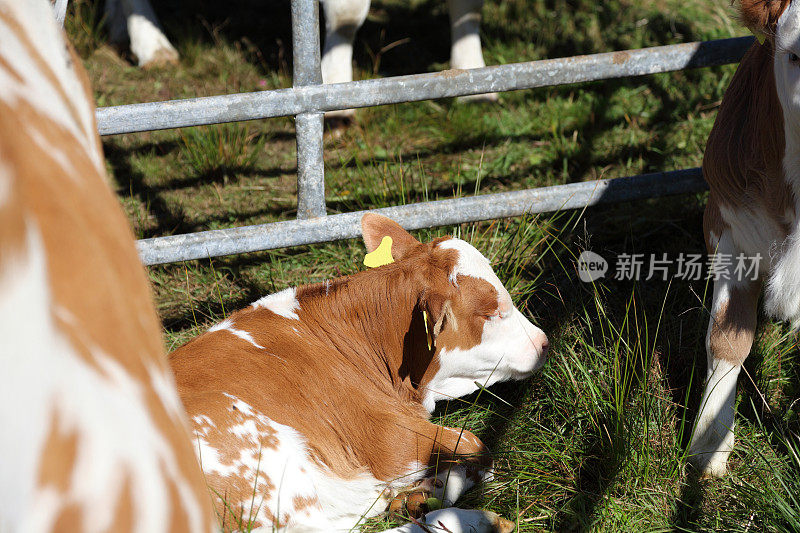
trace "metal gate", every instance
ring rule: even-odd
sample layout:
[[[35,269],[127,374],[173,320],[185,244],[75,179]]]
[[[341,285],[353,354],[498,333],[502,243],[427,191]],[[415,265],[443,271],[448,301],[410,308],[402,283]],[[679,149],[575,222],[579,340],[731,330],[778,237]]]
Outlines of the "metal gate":
[[[323,158],[323,114],[327,111],[532,88],[652,74],[738,62],[754,40],[751,36],[486,67],[323,85],[320,66],[319,0],[292,0],[293,66],[293,87],[286,89],[100,108],[96,112],[99,134],[108,135],[294,115],[297,135],[298,205],[296,220],[139,240],[137,244],[143,263],[151,265],[359,237],[362,211],[326,216]],[[699,168],[682,170],[412,204],[374,210],[398,221],[407,230],[570,209],[599,204],[702,191],[706,186]]]

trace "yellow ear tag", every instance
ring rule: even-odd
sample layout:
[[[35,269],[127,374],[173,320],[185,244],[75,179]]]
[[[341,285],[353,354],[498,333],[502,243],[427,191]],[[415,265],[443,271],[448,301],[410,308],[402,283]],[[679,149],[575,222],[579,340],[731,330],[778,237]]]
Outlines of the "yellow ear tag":
[[[428,325],[428,321],[427,312],[423,310],[422,312],[423,314],[423,319],[426,332],[428,349],[431,350],[432,348],[432,336]]]
[[[753,31],[753,33],[760,45],[763,45],[767,36],[764,33]]]
[[[391,253],[392,242],[394,242],[390,236],[384,236],[381,241],[380,245],[372,252],[365,255],[363,263],[367,267],[372,268],[381,266],[395,262]]]

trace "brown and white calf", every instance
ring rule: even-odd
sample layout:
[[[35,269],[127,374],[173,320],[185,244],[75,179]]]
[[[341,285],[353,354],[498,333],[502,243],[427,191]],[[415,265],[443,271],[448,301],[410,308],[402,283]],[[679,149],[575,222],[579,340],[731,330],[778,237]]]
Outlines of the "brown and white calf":
[[[192,447],[187,424],[161,342],[161,328],[152,303],[147,280],[126,219],[107,183],[90,91],[79,58],[71,52],[46,0],[0,0],[0,423],[0,532],[84,531],[169,532],[178,531],[211,531],[214,523],[210,498]]]
[[[800,320],[800,2],[785,0],[741,0],[741,20],[757,34],[764,37],[763,44],[755,43],[745,55],[725,95],[708,141],[702,170],[711,190],[705,213],[704,226],[708,253],[726,254],[735,259],[739,254],[762,257],[758,276],[731,275],[714,283],[712,311],[706,342],[708,362],[707,380],[690,447],[690,458],[708,474],[719,476],[726,472],[727,460],[733,446],[734,407],[737,377],[753,343],[759,295],[765,284],[764,302],[767,313],[797,325]]]
[[[525,379],[543,364],[548,346],[546,335],[520,313],[483,254],[461,239],[441,238],[422,245],[392,220],[368,212],[361,222],[367,250],[373,251],[386,236],[392,237],[394,263],[318,284],[287,289],[265,297],[237,312],[169,355],[180,395],[193,422],[202,467],[211,489],[226,500],[223,507],[265,528],[323,531],[348,530],[362,519],[383,511],[397,489],[426,477],[437,496],[450,506],[467,489],[491,475],[492,462],[484,445],[469,431],[438,426],[428,420],[437,400],[461,397],[498,381]],[[453,531],[471,531],[470,520],[487,518],[481,512],[452,510],[435,515],[451,517],[446,526]]]

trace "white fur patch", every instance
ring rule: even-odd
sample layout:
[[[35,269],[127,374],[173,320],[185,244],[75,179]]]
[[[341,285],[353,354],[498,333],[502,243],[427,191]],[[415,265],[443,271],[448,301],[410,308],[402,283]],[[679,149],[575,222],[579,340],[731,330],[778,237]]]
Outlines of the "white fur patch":
[[[510,300],[510,296],[500,280],[494,272],[488,259],[475,248],[467,242],[457,238],[452,238],[443,241],[437,245],[439,248],[456,250],[458,253],[458,260],[450,275],[450,282],[457,286],[457,275],[470,276],[487,281],[497,290],[499,300],[507,299]]]
[[[321,66],[323,82],[327,84],[353,81],[352,66],[353,39],[355,35],[355,31],[361,26],[366,18],[370,4],[370,0],[325,0],[322,5],[325,15],[326,32]]]
[[[761,255],[761,269],[765,271],[769,268],[770,261],[776,252],[776,243],[783,239],[782,230],[774,223],[772,218],[755,206],[750,209],[733,209],[724,205],[719,205],[720,212],[723,219],[730,228],[730,236],[736,248],[725,252],[719,249],[717,253],[735,253],[742,252],[749,256]],[[712,242],[712,246],[718,247],[718,243]]]
[[[698,464],[704,465],[704,471],[715,476],[725,475],[727,460],[734,443],[734,412],[737,380],[740,370],[740,366],[734,366],[723,360],[716,360],[710,368],[691,442],[689,453]]]
[[[207,473],[216,473],[222,476],[241,475],[256,487],[257,493],[252,518],[260,520],[263,531],[272,531],[273,525],[266,516],[289,516],[288,531],[320,531],[349,530],[364,518],[373,516],[384,510],[386,503],[383,492],[387,484],[377,480],[366,472],[351,479],[341,479],[311,459],[305,439],[294,428],[277,423],[255,410],[252,406],[232,395],[225,393],[235,409],[230,412],[234,422],[229,431],[243,446],[235,460],[229,463],[223,462],[219,451],[210,446],[206,439],[212,422],[204,414],[192,418],[198,426],[196,436],[203,470]],[[409,473],[387,486],[401,486],[421,477],[425,470],[420,464],[409,465]],[[295,497],[318,503],[295,509]],[[228,502],[234,509],[241,503],[246,511],[250,506],[249,502]],[[274,447],[260,447],[260,441],[277,442]]]
[[[208,331],[209,333],[213,332],[224,331],[228,332],[248,342],[257,348],[264,349],[264,347],[257,343],[249,332],[234,328],[232,319],[226,319],[221,322],[211,327]]]
[[[720,279],[714,282],[712,310],[706,337],[707,367],[707,377],[699,413],[696,421],[689,452],[692,460],[703,467],[705,472],[719,477],[726,472],[726,463],[734,442],[733,428],[737,378],[740,371],[740,366],[735,366],[724,360],[714,358],[710,344],[713,323],[719,312],[729,304],[732,290],[737,287],[745,288],[749,285],[747,281],[740,281],[733,277],[729,279]],[[735,255],[738,251],[738,246],[732,241],[731,231],[726,229],[719,238],[715,248],[717,253]]]
[[[130,39],[130,48],[137,58],[139,66],[144,66],[162,56],[174,59],[178,59],[178,53],[160,29],[155,14],[147,0],[127,0],[122,2],[123,8],[127,17],[127,28]]]
[[[297,313],[300,309],[300,304],[296,297],[296,288],[288,288],[279,292],[263,297],[252,304],[253,309],[263,308],[267,309],[278,315],[291,319],[300,320]]]
[[[485,63],[483,58],[480,37],[480,11],[482,3],[474,0],[450,0],[451,35],[452,39],[451,54],[451,69],[467,69],[484,67]]]

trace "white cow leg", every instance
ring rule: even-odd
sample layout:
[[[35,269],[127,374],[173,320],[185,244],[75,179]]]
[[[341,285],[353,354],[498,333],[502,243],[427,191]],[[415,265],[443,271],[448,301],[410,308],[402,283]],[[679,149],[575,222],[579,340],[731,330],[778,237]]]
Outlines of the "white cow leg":
[[[734,445],[734,414],[737,379],[743,363],[751,349],[755,331],[758,298],[761,285],[760,281],[730,279],[726,280],[720,279],[714,283],[712,311],[706,341],[708,363],[707,378],[689,449],[689,459],[706,475],[721,477],[727,472],[727,461]],[[733,245],[729,231],[725,231],[721,237],[717,253],[732,254],[734,258],[740,252]]]
[[[348,82],[353,80],[353,44],[356,33],[366,19],[370,4],[370,0],[323,0],[323,7],[325,19],[326,33],[321,64],[323,82],[327,84],[334,83]],[[354,119],[355,109],[328,112],[325,117],[330,126],[335,129],[348,125]]]
[[[155,14],[148,0],[121,0],[122,15],[126,21],[127,33],[129,37],[131,51],[136,57],[140,67],[147,67],[161,65],[169,63],[177,63],[179,57],[178,53],[163,33]]]
[[[479,510],[469,510],[454,508],[448,508],[427,513],[420,521],[427,526],[424,529],[418,525],[411,523],[385,531],[384,533],[424,533],[429,532],[474,533],[509,533],[514,530],[514,524],[492,512]]]
[[[484,0],[447,0],[450,14],[452,44],[451,49],[451,69],[467,69],[484,67],[485,63],[483,57],[479,32],[480,28],[481,10]],[[460,97],[458,101],[498,101],[497,93],[488,93],[486,94]]]

